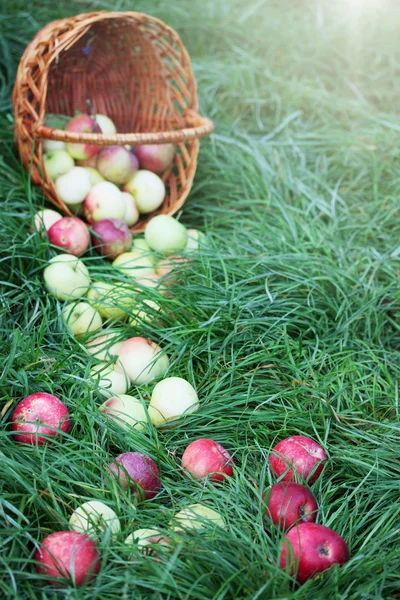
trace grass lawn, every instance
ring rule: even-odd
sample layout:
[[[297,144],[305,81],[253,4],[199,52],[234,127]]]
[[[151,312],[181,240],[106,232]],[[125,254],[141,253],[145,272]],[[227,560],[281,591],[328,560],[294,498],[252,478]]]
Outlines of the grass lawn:
[[[136,0],[68,1],[0,0],[0,279],[1,283],[0,324],[0,597],[6,599],[153,599],[206,600],[335,599],[372,600],[400,598],[400,428],[399,424],[400,326],[400,188],[399,111],[400,83],[399,2],[386,0]],[[103,401],[88,377],[94,362],[80,343],[67,334],[60,318],[62,305],[44,291],[42,272],[53,250],[29,229],[33,213],[45,204],[41,191],[30,184],[13,145],[13,118],[10,97],[19,58],[35,32],[54,18],[101,8],[138,10],[158,16],[179,32],[190,54],[198,83],[202,113],[214,119],[217,131],[202,143],[195,183],[180,217],[183,224],[206,231],[209,245],[191,263],[183,284],[176,285],[173,298],[160,300],[169,311],[162,324],[120,325],[121,337],[143,335],[157,341],[170,357],[169,375],[185,377],[197,388],[201,409],[170,430],[125,431],[106,422],[96,408]],[[274,481],[268,467],[268,452],[281,438],[298,434],[308,435],[322,444],[330,456],[322,475],[311,488],[320,506],[318,521],[334,529],[347,540],[352,558],[342,569],[334,568],[299,588],[277,565],[282,534],[263,520],[261,494]],[[83,588],[58,591],[34,571],[34,546],[51,532],[68,528],[69,515],[79,504],[94,497],[114,508],[121,520],[121,536],[101,542],[102,570],[94,582]],[[70,433],[46,448],[15,444],[7,426],[13,406],[22,398],[41,389],[64,399],[74,419]],[[123,539],[137,528],[157,528],[166,532],[172,514],[196,501],[220,511],[227,523],[227,530],[178,536],[172,551],[160,561],[127,550]],[[136,450],[150,455],[159,465],[164,489],[155,499],[137,505],[134,495],[111,484],[103,466],[119,453]],[[217,486],[183,476],[179,460],[187,444],[199,437],[212,437],[233,454],[236,466],[233,478]],[[84,259],[95,279],[115,276],[111,266],[89,252]],[[131,389],[131,394],[148,399],[154,383]]]

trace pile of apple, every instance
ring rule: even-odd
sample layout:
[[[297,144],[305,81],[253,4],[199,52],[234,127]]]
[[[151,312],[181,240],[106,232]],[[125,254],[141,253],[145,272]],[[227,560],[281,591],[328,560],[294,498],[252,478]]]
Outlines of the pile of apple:
[[[43,140],[43,164],[48,177],[53,181],[58,195],[74,214],[83,215],[90,224],[106,219],[116,219],[130,227],[139,220],[140,214],[148,214],[159,208],[165,199],[165,186],[160,176],[170,168],[173,162],[176,151],[174,144],[126,146],[103,146],[90,144],[67,143],[51,140]],[[80,133],[99,133],[114,135],[117,130],[109,116],[99,114],[91,116],[87,114],[80,114],[68,120],[65,131]],[[52,230],[49,235],[57,241],[57,230]]]
[[[143,238],[133,238],[129,227],[140,212],[151,212],[161,203],[165,190],[161,179],[153,171],[162,171],[171,164],[175,149],[165,146],[135,148],[135,153],[123,147],[105,148],[68,144],[63,148],[50,149],[45,158],[46,171],[55,179],[56,189],[65,203],[80,209],[91,224],[91,230],[77,217],[63,218],[54,211],[42,211],[35,216],[35,228],[42,233],[47,229],[50,242],[64,253],[53,257],[43,271],[45,286],[54,297],[63,302],[61,317],[70,333],[80,340],[97,362],[91,369],[90,379],[104,400],[98,409],[103,418],[126,430],[145,431],[149,426],[167,428],[198,410],[200,403],[195,389],[184,377],[168,376],[169,357],[156,342],[139,335],[123,340],[117,323],[128,319],[133,326],[160,318],[161,304],[143,294],[145,287],[152,287],[161,295],[170,294],[170,283],[177,281],[176,268],[185,266],[205,240],[204,234],[186,228],[174,218],[164,215],[155,216],[147,224]],[[321,445],[304,436],[293,436],[278,442],[269,455],[270,472],[279,480],[262,494],[262,506],[269,528],[277,526],[283,533],[278,563],[301,583],[336,564],[342,565],[350,558],[346,543],[338,534],[327,527],[315,523],[318,507],[310,488],[322,472],[327,456]],[[72,581],[79,586],[96,576],[102,564],[97,542],[104,536],[120,536],[121,523],[114,509],[95,498],[75,508],[69,520],[69,530],[55,532],[47,536],[35,553],[37,571],[59,582]],[[71,426],[71,417],[66,402],[51,394],[40,392],[20,400],[11,416],[11,427],[15,442],[42,445],[67,436]],[[227,528],[224,519],[214,508],[196,503],[185,507],[172,517],[167,535],[155,528],[135,530],[126,537],[125,543],[160,560],[175,542],[176,532],[207,531],[216,527]],[[114,457],[103,469],[108,484],[131,490],[139,503],[154,498],[162,488],[161,475],[154,459],[139,452],[125,452]],[[182,472],[187,476],[222,486],[236,472],[233,456],[214,439],[200,438],[189,444],[181,457]],[[94,249],[112,262],[116,280],[93,281],[88,267],[80,257],[89,247],[91,235]],[[81,115],[68,122],[67,129],[96,131],[114,126],[107,117]],[[129,393],[132,387],[153,384],[150,403]],[[65,163],[65,172],[58,166]]]

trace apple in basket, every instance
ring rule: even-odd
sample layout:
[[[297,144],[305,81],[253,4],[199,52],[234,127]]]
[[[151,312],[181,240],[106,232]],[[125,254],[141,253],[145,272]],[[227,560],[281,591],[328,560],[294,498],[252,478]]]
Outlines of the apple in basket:
[[[79,133],[102,133],[101,129],[97,122],[90,116],[85,114],[80,114],[69,121],[65,128],[65,131]],[[101,145],[72,143],[66,143],[66,149],[74,159],[85,160],[98,153],[101,149]]]
[[[135,147],[135,153],[139,160],[141,169],[151,171],[157,174],[163,173],[172,163],[176,152],[176,148],[174,144],[169,143],[165,144],[157,144],[139,145]]]
[[[136,171],[138,171],[139,165],[138,159],[133,153],[128,151],[124,146],[119,146],[115,145],[113,146],[105,147],[101,149],[98,155],[96,164],[98,170],[103,177],[109,181],[116,184],[124,184],[128,182]]]
[[[63,217],[54,223],[48,230],[48,236],[50,243],[72,255],[79,256],[86,252],[90,244],[90,235],[87,227],[83,221],[77,217]]]

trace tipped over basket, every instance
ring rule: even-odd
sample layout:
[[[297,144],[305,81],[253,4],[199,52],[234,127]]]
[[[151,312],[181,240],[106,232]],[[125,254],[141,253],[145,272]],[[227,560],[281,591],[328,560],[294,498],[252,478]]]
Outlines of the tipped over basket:
[[[166,196],[160,209],[142,218],[132,229],[136,232],[143,231],[148,220],[157,213],[174,214],[183,204],[192,186],[199,148],[199,138],[209,135],[213,129],[213,122],[198,113],[197,85],[192,71],[189,56],[176,32],[158,19],[141,13],[100,11],[88,14],[82,14],[52,22],[39,31],[27,47],[20,61],[13,93],[13,103],[15,119],[15,139],[25,169],[30,170],[34,182],[42,186],[47,197],[65,215],[73,214],[56,193],[55,187],[43,168],[42,139],[95,144],[100,146],[175,143],[177,147],[174,163],[162,176],[167,190]],[[88,113],[88,100],[92,103],[94,112],[108,115],[116,125],[118,134],[110,135],[71,132],[45,126],[46,115],[53,114],[73,115],[78,111]]]

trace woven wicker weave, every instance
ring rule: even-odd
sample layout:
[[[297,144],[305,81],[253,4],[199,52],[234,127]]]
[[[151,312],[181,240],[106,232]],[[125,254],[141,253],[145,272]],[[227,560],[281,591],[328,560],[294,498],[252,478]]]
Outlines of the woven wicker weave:
[[[47,197],[64,214],[71,215],[70,211],[57,195],[52,181],[46,176],[42,164],[42,138],[103,145],[117,145],[172,142],[178,144],[174,165],[162,176],[167,188],[167,194],[161,209],[141,220],[132,229],[136,232],[142,231],[149,218],[158,213],[173,214],[182,206],[191,188],[195,172],[199,147],[198,138],[208,135],[213,129],[212,121],[198,115],[197,85],[191,69],[189,56],[176,32],[159,20],[141,13],[103,11],[87,14],[82,14],[50,23],[38,33],[27,47],[20,61],[13,93],[13,103],[15,119],[15,139],[24,167],[31,172],[33,181],[42,186]],[[45,127],[45,116],[50,113],[72,115],[77,111],[87,112],[87,100],[91,101],[96,113],[107,114],[116,124],[118,133],[112,136],[95,133],[82,134]]]

